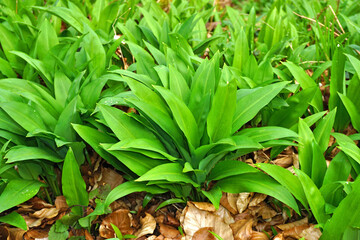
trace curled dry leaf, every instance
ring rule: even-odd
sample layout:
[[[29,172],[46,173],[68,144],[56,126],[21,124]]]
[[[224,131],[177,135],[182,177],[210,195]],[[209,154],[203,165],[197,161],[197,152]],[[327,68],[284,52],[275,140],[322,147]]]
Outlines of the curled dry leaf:
[[[277,215],[277,212],[269,206],[264,202],[261,202],[261,203],[254,207],[251,207],[250,210],[252,214],[253,215],[260,216],[264,219],[268,219],[273,217]]]
[[[216,210],[213,204],[206,202],[192,202],[193,205],[197,208],[201,210],[207,211],[210,212],[215,212]]]
[[[57,216],[59,212],[59,209],[55,208],[44,208],[40,210],[33,213],[28,216],[33,217],[40,219],[49,219],[53,218]]]
[[[101,178],[99,182],[98,181],[98,185],[102,185],[109,184],[111,189],[113,189],[122,183],[123,183],[123,177],[118,173],[116,171],[109,168],[102,168],[101,174]]]
[[[193,240],[216,240],[215,236],[214,235],[210,233],[210,231],[212,232],[215,230],[211,227],[204,227],[206,228],[201,228],[196,232],[195,233],[192,239]]]
[[[280,233],[276,235],[273,240],[285,240],[285,238],[283,234],[284,233]]]
[[[100,226],[99,231],[101,237],[107,238],[111,238],[115,237],[115,234],[111,224],[113,224],[117,227],[118,227],[122,234],[126,235],[127,234],[133,234],[134,230],[132,227],[132,217],[129,211],[129,210],[124,209],[120,209],[110,214],[106,217],[103,220]]]
[[[22,240],[24,235],[26,231],[23,230],[18,228],[9,228],[5,226],[0,226],[0,239],[5,240]]]
[[[250,240],[269,240],[268,236],[263,232],[259,232],[253,231],[251,235]]]
[[[244,193],[240,193],[238,196],[236,203],[236,208],[237,206],[238,213],[242,213],[248,206],[250,201],[251,195],[251,193],[245,192]]]
[[[305,238],[307,240],[317,240],[321,237],[322,233],[321,233],[320,229],[313,227],[315,226],[311,224],[309,227],[302,231],[304,232],[301,233],[301,237]]]
[[[250,207],[252,207],[257,205],[262,202],[266,199],[267,195],[264,194],[256,193],[252,199],[251,200],[249,204]]]
[[[55,201],[55,205],[56,209],[58,209],[60,211],[64,211],[64,210],[66,211],[69,207],[67,203],[66,202],[65,196],[60,196],[56,197]]]
[[[181,235],[179,231],[175,228],[171,226],[164,224],[160,223],[162,224],[159,224],[160,229],[159,230],[162,235],[166,238],[175,239],[181,239]]]
[[[302,219],[301,220],[285,224],[278,225],[275,227],[277,227],[282,230],[284,230],[282,231],[288,230],[294,227],[303,225],[308,224],[308,219],[307,217]]]
[[[156,223],[155,219],[151,214],[145,213],[146,214],[145,217],[140,219],[141,227],[135,234],[138,238],[144,236],[148,234],[152,234],[154,231],[156,227]]]
[[[237,214],[237,208],[232,207],[229,202],[227,196],[227,195],[228,194],[224,193],[223,192],[222,197],[220,201],[220,204],[224,207],[230,212],[233,214]]]
[[[237,230],[238,231],[234,233],[234,239],[237,240],[249,240],[251,238],[253,230],[252,229],[253,223],[254,223],[253,219],[250,219]],[[240,221],[242,221],[241,219]]]
[[[293,157],[292,155],[288,155],[283,157],[282,157],[275,159],[277,160],[272,161],[273,164],[280,166],[284,168],[285,168],[289,167],[293,165]]]
[[[181,224],[184,231],[186,235],[186,239],[190,240],[199,229],[208,227],[213,228],[215,233],[217,234],[225,240],[234,240],[233,235],[230,226],[223,221],[220,217],[210,212],[198,209],[192,202],[188,202],[187,207],[183,211],[183,213],[180,219]]]
[[[214,214],[220,217],[226,224],[230,224],[235,222],[234,218],[233,217],[229,211],[224,207],[220,205],[219,208]]]

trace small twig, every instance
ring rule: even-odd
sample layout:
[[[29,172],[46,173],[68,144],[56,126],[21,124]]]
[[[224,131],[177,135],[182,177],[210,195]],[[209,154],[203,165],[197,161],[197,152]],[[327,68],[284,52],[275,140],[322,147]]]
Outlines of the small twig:
[[[303,62],[298,63],[301,64],[312,64],[321,63],[325,63],[325,61],[305,61]]]
[[[335,19],[337,22],[343,34],[345,34],[345,32],[338,18],[331,5],[329,5],[329,7],[333,14],[335,18]]]
[[[320,22],[313,19],[299,14],[293,11],[294,14],[300,17],[308,20],[312,22],[317,23],[322,27],[324,27],[331,32],[332,31],[331,29]],[[334,31],[335,32],[333,32],[336,37],[338,37],[341,35],[339,34],[338,33]]]

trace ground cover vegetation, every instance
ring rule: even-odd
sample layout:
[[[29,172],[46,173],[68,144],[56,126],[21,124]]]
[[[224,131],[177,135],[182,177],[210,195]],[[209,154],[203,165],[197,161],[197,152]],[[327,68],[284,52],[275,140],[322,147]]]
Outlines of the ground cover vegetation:
[[[357,239],[360,234],[360,211],[357,206],[360,199],[360,134],[360,3],[355,0],[334,1],[307,0],[245,1],[177,1],[132,0],[126,1],[94,0],[30,0],[24,1],[0,0],[0,223],[0,239],[129,239]]]

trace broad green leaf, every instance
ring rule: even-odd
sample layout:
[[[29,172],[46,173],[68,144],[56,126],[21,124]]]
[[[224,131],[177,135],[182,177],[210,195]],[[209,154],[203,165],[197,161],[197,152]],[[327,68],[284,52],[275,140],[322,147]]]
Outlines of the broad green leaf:
[[[63,107],[64,107],[66,103],[66,99],[68,98],[68,94],[71,84],[71,82],[69,78],[61,71],[56,71],[54,77],[54,89],[56,101]]]
[[[37,7],[33,6],[33,8],[41,10],[46,11],[60,18],[81,33],[84,33],[84,24],[86,25],[90,25],[90,22],[84,15],[65,7],[56,7],[52,6],[44,7]]]
[[[40,60],[42,60],[50,53],[48,53],[51,48],[59,43],[56,32],[53,26],[52,26],[47,18],[45,18],[41,23],[39,30],[39,34],[37,38],[35,47],[37,52],[37,55]]]
[[[358,204],[360,200],[360,177],[352,184],[352,191],[348,195],[339,205],[336,209],[331,219],[325,224],[323,233],[320,239],[323,240],[329,239],[338,240],[342,240],[342,237],[347,228],[352,227],[359,228],[360,216],[360,209],[358,208]]]
[[[100,146],[100,143],[116,143],[117,141],[116,139],[105,133],[93,128],[87,126],[75,124],[71,124],[75,130],[83,140],[87,142],[97,153],[109,163],[117,169],[123,172],[128,174],[130,173],[129,169],[125,166],[113,156]]]
[[[249,46],[245,32],[242,27],[241,29],[237,29],[238,31],[237,37],[235,43],[234,57],[232,66],[238,68],[241,72],[243,68],[249,57]]]
[[[64,109],[59,118],[55,127],[54,133],[62,137],[67,141],[71,142],[75,142],[76,140],[76,134],[71,125],[72,124],[76,124],[81,123],[80,115],[79,114],[77,110],[77,98],[74,98]]]
[[[221,139],[229,137],[231,135],[232,125],[233,120],[236,106],[236,83],[234,78],[232,78],[231,74],[228,68],[224,69],[220,81],[213,99],[211,107],[207,119],[207,132],[210,138],[210,142],[216,142]]]
[[[271,140],[279,139],[284,138],[289,138],[293,139],[294,138],[298,138],[298,134],[295,132],[289,129],[280,127],[272,126],[265,126],[267,127],[247,128],[246,128],[238,132],[236,135],[245,136],[246,136],[252,139],[257,142],[263,142]]]
[[[222,191],[231,193],[252,192],[257,192],[269,195],[281,201],[287,205],[292,208],[298,213],[300,213],[298,206],[295,200],[287,189],[283,186],[278,183],[270,177],[262,172],[256,173],[247,173],[236,176],[229,177],[221,180],[217,182],[216,186],[220,187]]]
[[[6,223],[16,227],[19,228],[23,229],[23,230],[27,231],[27,225],[24,218],[19,214],[16,212],[14,211],[4,216],[0,217],[0,222]]]
[[[301,170],[306,174],[311,177],[312,162],[313,156],[312,144],[314,140],[314,137],[312,132],[308,125],[301,119],[299,119],[299,139],[298,156]]]
[[[86,190],[86,184],[81,175],[80,168],[75,157],[73,152],[70,147],[64,161],[62,173],[62,190],[65,197],[66,201],[69,206],[80,205],[72,208],[72,212],[77,215],[82,215],[82,206],[86,207],[89,202],[89,198],[88,194]]]
[[[137,121],[131,117],[126,113],[114,107],[103,105],[98,105],[99,108],[104,117],[105,120],[108,125],[115,134],[117,138],[121,140],[132,139],[144,138],[156,140],[154,134],[152,133]]]
[[[114,156],[122,163],[133,172],[137,175],[141,176],[150,170],[161,164],[167,162],[163,160],[153,159],[138,153],[133,152],[123,151],[109,150],[109,147],[110,149],[112,145],[108,144],[102,144],[101,146]]]
[[[182,100],[177,97],[175,93],[165,88],[158,86],[153,86],[161,95],[164,98],[171,110],[174,118],[177,124],[182,131],[186,137],[190,145],[194,148],[198,147],[200,143],[200,138],[197,124],[192,113]]]
[[[187,104],[189,100],[190,92],[190,90],[185,79],[182,75],[176,68],[171,65],[169,65],[169,89],[184,102]]]
[[[89,26],[85,25],[84,30],[86,35],[83,39],[83,46],[90,60],[89,67],[90,72],[91,72],[95,71],[94,78],[100,77],[101,73],[105,70],[106,53],[99,37],[98,36]]]
[[[302,171],[298,169],[294,169],[300,181],[305,193],[307,199],[311,210],[315,218],[319,224],[324,225],[329,218],[325,211],[325,201],[319,190],[309,176],[307,175]]]
[[[294,195],[296,199],[300,201],[303,206],[306,207],[308,206],[308,202],[305,195],[304,191],[298,178],[295,176],[288,170],[276,165],[263,163],[259,163],[255,165],[257,166],[262,170],[268,174],[281,184],[283,186],[287,188],[290,192],[290,193]]]
[[[11,51],[18,50],[19,50],[17,46],[18,42],[19,42],[18,39],[14,33],[10,31],[2,24],[0,24],[0,33],[2,37],[0,41],[2,48],[7,59],[12,65],[17,64],[19,59],[16,55],[12,54]],[[19,67],[21,66],[20,64]]]
[[[128,181],[128,182],[123,183],[112,190],[108,195],[105,201],[105,205],[106,207],[116,200],[123,197],[135,192],[140,192],[145,191],[154,194],[161,194],[167,192],[167,190],[158,187],[153,185],[150,186],[145,183],[141,182]]]
[[[289,106],[279,110],[273,113],[270,118],[268,122],[269,125],[275,125],[288,128],[294,125],[298,121],[299,117],[302,117],[308,107],[310,102],[313,98],[314,94],[317,90],[317,88],[313,87],[312,88],[308,88],[301,91],[287,99],[287,102]]]
[[[324,185],[339,181],[345,181],[348,179],[351,169],[351,165],[346,156],[343,152],[339,152],[331,161],[323,180],[323,185]]]
[[[357,162],[360,164],[360,150],[351,138],[343,134],[339,133],[332,133],[331,135],[335,137],[338,144],[339,144],[338,148],[342,150],[344,153],[352,158]]]
[[[315,92],[313,96],[313,98],[310,105],[314,106],[317,111],[316,112],[322,111],[323,109],[322,94],[315,81],[308,75],[306,73],[302,68],[293,63],[289,61],[283,63],[289,70],[296,80],[296,81],[300,83],[301,86],[304,90],[309,88],[316,87],[317,90]]]
[[[331,79],[330,84],[330,94],[329,101],[328,105],[331,110],[337,107],[337,112],[334,127],[336,131],[344,129],[347,125],[349,120],[349,116],[344,105],[340,99],[338,93],[344,94],[346,90],[345,87],[345,62],[346,58],[340,45],[337,45],[334,54],[332,58]]]
[[[37,59],[31,57],[25,53],[17,51],[12,51],[10,52],[22,58],[23,59],[34,68],[37,70],[45,82],[48,87],[52,86],[53,82],[53,79],[51,74],[43,62]]]
[[[258,112],[272,100],[282,89],[286,86],[287,82],[281,82],[279,83],[273,84],[263,87],[257,89],[253,92],[249,94],[242,98],[237,102],[236,107],[235,115],[233,120],[232,133],[236,132],[238,130],[247,122],[254,118]]]
[[[359,132],[360,130],[360,113],[358,109],[352,101],[346,96],[340,93],[338,93],[340,97],[341,100],[350,116],[353,127]]]
[[[16,78],[17,76],[13,69],[12,68],[9,62],[0,57],[0,72],[7,77],[12,78]]]
[[[30,199],[37,194],[40,188],[41,187],[45,186],[45,184],[38,181],[23,180],[19,179],[14,179],[16,180],[10,180],[3,191],[0,195],[0,213],[4,212],[4,211],[16,206]]]
[[[246,173],[253,172],[257,172],[259,171],[255,168],[243,162],[235,160],[226,160],[218,163],[215,166],[211,171],[207,178],[209,180],[220,180],[224,178],[233,176]]]
[[[134,181],[152,181],[165,180],[171,183],[175,183],[180,182],[192,184],[195,187],[199,187],[199,184],[198,184],[191,179],[186,173],[183,173],[183,167],[178,163],[165,163],[167,164],[162,164],[151,169],[147,172],[142,175],[136,180]]]
[[[165,201],[160,204],[159,205],[155,210],[156,211],[168,205],[174,204],[177,203],[185,203],[187,202],[182,199],[172,198],[174,199],[169,199]]]
[[[7,163],[11,163],[15,162],[31,160],[42,159],[57,163],[59,163],[63,161],[56,153],[48,149],[44,148],[37,147],[23,146],[19,145],[12,148],[10,150],[6,155],[5,158],[8,158]]]
[[[327,170],[327,166],[325,158],[323,154],[323,152],[318,144],[314,139],[312,142],[312,151],[313,149],[312,156],[311,179],[319,189],[322,185],[325,174]]]
[[[256,84],[261,84],[265,82],[270,81],[273,79],[273,69],[269,60],[264,60],[259,66],[257,71],[255,73],[254,78],[254,82],[258,83]]]
[[[109,148],[110,151],[119,150],[128,151],[132,151],[140,153],[142,153],[145,155],[150,157],[150,156],[142,152],[150,151],[162,155],[162,159],[166,159],[172,161],[178,159],[174,157],[167,153],[166,150],[161,142],[157,140],[153,140],[145,138],[137,138],[135,139],[128,139],[120,141],[120,142],[113,145]]]
[[[215,207],[217,209],[219,208],[221,197],[222,199],[222,192],[220,187],[216,186],[209,191],[206,191],[202,190],[202,192],[210,201]]]
[[[316,140],[319,146],[322,153],[325,152],[328,147],[331,131],[332,131],[335,120],[336,113],[336,109],[335,109],[331,111],[319,122],[319,123],[317,127],[315,128],[314,133],[315,140]]]

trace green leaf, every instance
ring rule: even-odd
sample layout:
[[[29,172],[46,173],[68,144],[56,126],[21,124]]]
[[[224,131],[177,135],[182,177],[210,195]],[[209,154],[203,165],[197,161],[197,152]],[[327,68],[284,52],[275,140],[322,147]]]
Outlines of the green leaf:
[[[37,194],[41,186],[42,188],[46,184],[36,181],[23,180],[17,179],[13,179],[15,180],[10,180],[3,191],[0,195],[0,203],[1,201],[0,209],[0,213],[11,208],[16,206],[30,199]]]
[[[283,186],[278,183],[270,177],[262,172],[256,173],[248,173],[230,177],[221,180],[217,182],[216,186],[220,187],[222,191],[231,193],[252,192],[257,192],[269,195],[281,201],[287,205],[292,208],[299,214],[300,214],[298,206],[295,200],[287,189]]]
[[[138,138],[136,139],[128,139],[120,141],[120,142],[113,145],[109,148],[109,151],[119,150],[128,151],[132,151],[144,154],[145,155],[150,157],[150,154],[145,153],[149,151],[155,153],[157,153],[158,154],[153,154],[159,158],[168,160],[173,161],[177,159],[166,152],[166,150],[163,145],[160,141],[154,139],[154,140],[143,138]],[[161,155],[163,156],[158,156]]]
[[[185,203],[187,202],[182,199],[172,198],[174,199],[169,199],[161,203],[155,210],[156,211],[168,205],[179,203]]]
[[[308,204],[304,191],[298,178],[295,176],[288,170],[276,165],[263,163],[259,163],[255,165],[268,174],[281,184],[281,185],[285,187],[294,195],[296,199],[300,201],[303,206],[307,208]]]
[[[319,224],[324,225],[329,218],[325,211],[325,201],[319,190],[309,176],[307,175],[302,171],[298,169],[294,169],[300,181],[305,193],[307,199],[311,210],[315,218]]]
[[[289,107],[284,108],[277,111],[272,114],[268,122],[269,125],[275,125],[289,128],[290,127],[294,125],[297,121],[300,116],[301,118],[303,114],[304,114],[308,107],[310,102],[314,95],[317,90],[317,88],[313,87],[312,88],[308,88],[303,90],[287,99],[287,104],[288,102]]]
[[[234,78],[232,78],[231,74],[228,68],[224,68],[220,81],[215,94],[213,100],[207,119],[207,131],[211,142],[216,142],[221,139],[229,137],[231,135],[232,125],[233,120],[236,106],[236,83]]]
[[[62,190],[65,197],[66,201],[69,206],[80,205],[72,208],[72,212],[77,215],[82,215],[82,206],[87,206],[89,202],[89,198],[88,194],[86,190],[86,184],[83,179],[80,171],[80,167],[78,164],[73,152],[70,147],[65,158],[62,173]]]
[[[37,38],[35,47],[37,52],[37,55],[40,60],[42,60],[48,55],[51,48],[59,43],[56,32],[54,28],[50,23],[48,19],[46,17],[41,23],[39,30],[39,34]]]
[[[319,123],[315,129],[314,132],[314,136],[319,146],[322,153],[325,152],[328,147],[330,136],[335,120],[336,113],[336,109],[330,111]]]
[[[100,146],[100,143],[113,143],[117,142],[117,140],[109,135],[96,129],[87,126],[75,124],[71,124],[75,130],[80,136],[85,141],[103,158],[113,166],[117,169],[122,171],[125,173],[129,174],[130,170],[119,162],[115,157],[110,154]]]
[[[95,71],[94,78],[100,77],[101,73],[105,70],[106,53],[98,35],[87,25],[85,25],[84,30],[86,35],[83,39],[83,45],[88,56],[90,61],[89,66],[89,68],[90,72],[91,72]]]
[[[243,68],[249,57],[249,47],[246,35],[242,27],[241,29],[236,29],[238,30],[238,34],[235,43],[234,57],[232,66],[236,67],[237,68],[238,68],[241,72]]]
[[[190,94],[190,90],[188,85],[185,79],[182,75],[176,68],[171,65],[169,65],[169,88],[172,92],[186,103],[188,103]]]
[[[360,217],[360,209],[358,208],[358,204],[360,201],[360,178],[357,178],[355,182],[353,183],[352,187],[352,191],[348,195],[339,205],[336,209],[331,219],[325,224],[324,228],[323,233],[320,239],[323,240],[329,239],[338,240],[342,240],[342,237],[347,228],[352,227],[359,227]]]
[[[294,138],[298,138],[298,134],[295,132],[289,129],[280,127],[272,126],[265,126],[267,127],[247,128],[246,128],[238,132],[236,135],[245,136],[246,136],[252,139],[257,142],[263,142],[271,140],[279,139],[284,138],[289,138],[293,139]]]
[[[59,163],[63,161],[56,153],[48,149],[44,148],[35,147],[23,146],[19,145],[12,148],[9,151],[4,158],[8,158],[7,163],[10,163],[29,160],[33,160],[42,159],[57,163]]]
[[[345,87],[345,62],[346,58],[340,45],[337,45],[334,54],[332,58],[331,79],[330,84],[330,94],[329,101],[328,105],[331,110],[337,107],[337,112],[334,127],[336,131],[343,129],[347,126],[349,120],[349,116],[346,110],[344,105],[340,99],[338,93],[344,94],[346,90]]]
[[[215,207],[217,209],[219,208],[221,197],[222,199],[222,192],[220,187],[216,186],[209,191],[206,191],[202,190],[202,192],[211,202]]]
[[[351,165],[346,156],[344,152],[339,152],[331,161],[323,180],[323,185],[324,185],[339,181],[345,181],[348,179],[351,169]]]
[[[278,82],[280,83],[273,84],[263,87],[257,89],[253,92],[249,94],[242,98],[237,102],[236,107],[235,115],[233,121],[232,134],[238,130],[247,122],[254,118],[258,112],[272,100],[282,89],[286,86],[287,82]]]
[[[184,134],[187,139],[189,143],[193,148],[197,148],[200,143],[200,138],[197,124],[192,113],[182,100],[177,97],[174,93],[167,89],[159,86],[153,86],[161,95],[164,98],[171,110],[174,118],[177,124]]]
[[[0,222],[6,223],[16,227],[19,228],[23,229],[23,230],[27,231],[27,225],[24,218],[19,214],[16,212],[14,211],[4,216],[0,217]]]
[[[182,182],[191,184],[195,187],[199,187],[199,184],[198,184],[191,179],[187,174],[183,173],[183,167],[178,163],[165,163],[167,164],[162,164],[151,169],[144,174],[139,178],[135,181],[153,181],[164,180],[168,181],[172,183]]]
[[[340,93],[338,93],[340,97],[341,100],[350,116],[353,127],[359,132],[360,132],[360,113],[358,109],[354,103],[346,96]]]
[[[258,172],[259,171],[255,168],[243,162],[234,160],[226,160],[218,163],[215,166],[211,171],[207,178],[209,180],[220,180],[224,178],[233,176],[246,173],[254,172]]]
[[[312,158],[311,177],[312,180],[315,184],[319,189],[322,185],[325,174],[327,170],[327,166],[325,158],[323,154],[323,152],[320,148],[320,147],[314,139],[312,142],[312,150],[313,150],[312,154]]]
[[[135,152],[108,150],[112,145],[106,144],[102,144],[101,146],[114,156],[128,168],[136,174],[136,175],[141,176],[151,169],[166,162],[166,161],[162,160],[154,159],[151,158]]]
[[[315,92],[312,99],[311,103],[312,107],[313,105],[317,111],[316,112],[322,111],[323,109],[323,105],[322,96],[321,92],[316,83],[302,68],[293,63],[289,61],[283,63],[289,70],[296,80],[296,81],[300,83],[300,85],[303,89],[304,90],[310,88],[316,87],[317,90]]]
[[[360,164],[360,150],[351,138],[343,134],[339,133],[332,133],[331,135],[335,137],[338,144],[339,144],[338,148],[342,150],[344,153],[352,158],[357,162]]]
[[[53,79],[51,74],[44,64],[45,63],[41,61],[31,57],[25,53],[17,51],[12,51],[10,52],[22,58],[23,59],[34,68],[37,70],[45,82],[48,87],[51,87],[53,83]]]
[[[314,140],[314,137],[312,132],[308,125],[301,119],[299,119],[299,143],[298,152],[299,152],[298,156],[300,164],[301,170],[307,174],[309,176],[311,176],[312,163],[313,155],[312,144]]]
[[[153,185],[147,185],[146,183],[140,182],[128,181],[114,188],[108,195],[105,201],[105,205],[106,207],[110,205],[110,204],[118,199],[135,192],[140,192],[145,191],[154,194],[161,194],[167,192],[167,190],[158,187]]]
[[[99,108],[104,117],[105,120],[108,125],[115,134],[118,139],[122,140],[142,138],[152,139],[154,140],[156,139],[153,133],[152,133],[141,124],[126,113],[117,108],[104,105],[98,105]]]

